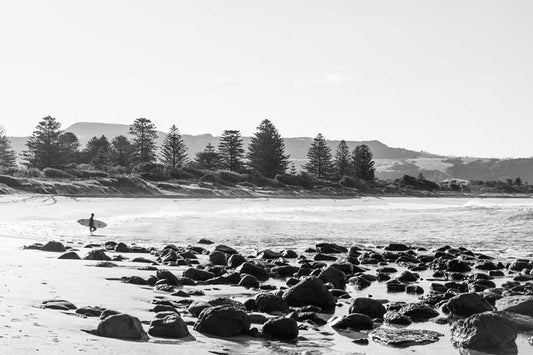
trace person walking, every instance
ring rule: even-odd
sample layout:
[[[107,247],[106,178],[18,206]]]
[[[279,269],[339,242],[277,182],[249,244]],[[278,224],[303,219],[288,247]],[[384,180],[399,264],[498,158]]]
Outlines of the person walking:
[[[94,213],[91,213],[91,216],[89,220],[89,225],[91,235],[94,231],[98,230],[97,229],[94,224]]]

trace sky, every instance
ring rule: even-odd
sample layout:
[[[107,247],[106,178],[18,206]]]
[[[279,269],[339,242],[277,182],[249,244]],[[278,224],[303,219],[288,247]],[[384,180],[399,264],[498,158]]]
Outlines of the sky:
[[[221,133],[224,129],[239,129],[245,135],[252,134],[262,119],[271,119],[284,137],[313,136],[320,132],[328,139],[379,140],[387,145],[448,155],[486,157],[533,157],[533,55],[533,1],[527,0],[365,0],[262,0],[190,0],[148,1],[122,0],[0,1],[0,123],[12,137],[29,135],[41,117],[48,115],[55,117],[66,127],[76,122],[130,123],[137,117],[149,117],[163,132],[174,123],[185,134]]]

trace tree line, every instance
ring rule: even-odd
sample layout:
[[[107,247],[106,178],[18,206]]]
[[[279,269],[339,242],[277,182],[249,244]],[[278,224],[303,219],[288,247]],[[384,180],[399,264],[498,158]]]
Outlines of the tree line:
[[[88,164],[99,170],[106,170],[110,167],[118,167],[128,171],[144,165],[157,164],[166,169],[180,169],[188,167],[210,170],[227,170],[238,173],[255,171],[268,178],[273,178],[279,174],[298,174],[294,165],[289,166],[290,156],[286,154],[284,141],[274,124],[268,119],[263,120],[252,137],[249,146],[245,149],[240,131],[236,130],[224,130],[216,147],[209,142],[204,149],[191,158],[187,153],[188,149],[176,125],[171,126],[160,147],[156,146],[158,135],[154,124],[148,118],[136,118],[129,128],[129,137],[120,135],[110,140],[104,135],[91,138],[82,150],[75,133],[61,131],[61,125],[54,117],[46,116],[38,124],[26,144],[26,149],[22,155],[23,164],[29,168],[43,169],[50,168],[60,169],[77,164]],[[372,154],[368,146],[360,145],[350,152],[345,141],[341,141],[333,155],[322,134],[318,134],[308,151],[309,162],[304,166],[306,172],[321,180],[338,180],[345,176],[351,176],[369,181],[375,179],[375,169]],[[16,156],[4,131],[0,127],[0,168],[16,167]]]

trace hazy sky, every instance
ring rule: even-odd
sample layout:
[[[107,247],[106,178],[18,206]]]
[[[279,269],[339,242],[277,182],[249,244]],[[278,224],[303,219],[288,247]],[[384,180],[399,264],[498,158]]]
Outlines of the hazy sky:
[[[270,118],[284,136],[314,136],[319,132],[331,139],[364,140],[377,139],[389,145],[444,154],[506,157],[533,156],[533,1],[506,0],[332,1],[292,0],[234,1],[213,0],[167,1],[26,1],[0,1],[0,122],[10,135],[29,135],[40,117],[51,115],[59,119],[65,127],[79,121],[127,123],[138,117],[149,117],[163,131],[175,122],[183,133],[194,134],[207,133],[219,134],[223,129],[239,129],[246,135],[251,134],[262,119]]]

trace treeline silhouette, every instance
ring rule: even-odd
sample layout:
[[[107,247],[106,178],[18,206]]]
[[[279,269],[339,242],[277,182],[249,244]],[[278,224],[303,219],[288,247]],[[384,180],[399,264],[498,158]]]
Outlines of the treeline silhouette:
[[[267,119],[261,121],[249,145],[245,150],[240,130],[224,130],[216,146],[210,143],[201,151],[191,157],[178,128],[172,124],[160,148],[156,143],[157,135],[156,126],[148,118],[136,118],[130,126],[128,137],[121,135],[109,140],[105,135],[91,138],[83,149],[74,133],[61,131],[61,124],[54,117],[46,116],[38,124],[26,144],[26,149],[21,156],[23,164],[26,168],[25,175],[63,178],[72,177],[101,177],[109,175],[134,173],[151,180],[184,179],[198,174],[195,170],[208,171],[223,171],[236,174],[251,174],[269,179],[277,178],[290,184],[292,178],[309,178],[331,182],[343,181],[347,185],[354,184],[354,180],[375,181],[375,167],[372,153],[367,145],[361,145],[350,151],[345,141],[341,141],[333,155],[322,134],[318,134],[312,143],[307,154],[309,161],[304,167],[304,171],[298,171],[286,153],[284,140],[272,122]],[[4,172],[9,169],[17,170],[16,157],[3,130],[0,130],[0,167]]]

